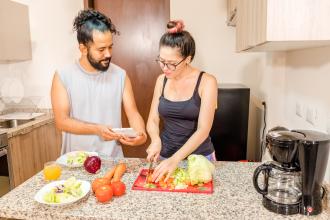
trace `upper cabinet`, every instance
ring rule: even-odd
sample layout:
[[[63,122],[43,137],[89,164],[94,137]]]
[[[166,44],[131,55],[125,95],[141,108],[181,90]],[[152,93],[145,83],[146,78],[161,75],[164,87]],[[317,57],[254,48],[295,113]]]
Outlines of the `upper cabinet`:
[[[237,14],[237,1],[239,0],[227,0],[227,24],[230,26],[236,26]]]
[[[0,3],[0,61],[1,63],[8,62],[14,62],[18,61],[31,60],[32,58],[31,42],[30,33],[29,17],[28,6],[13,1],[7,0],[1,0]]]
[[[237,20],[236,29],[237,51],[273,51],[290,50],[328,45],[330,45],[330,30],[329,26],[330,14],[330,0],[265,0],[237,0]]]

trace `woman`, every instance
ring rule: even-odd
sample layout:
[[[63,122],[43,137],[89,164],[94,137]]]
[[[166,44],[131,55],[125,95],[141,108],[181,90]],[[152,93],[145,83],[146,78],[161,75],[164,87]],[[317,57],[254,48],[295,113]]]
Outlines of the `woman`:
[[[148,161],[153,161],[162,160],[160,164],[156,167],[153,173],[153,181],[157,182],[166,174],[165,182],[177,167],[180,161],[184,159],[191,154],[201,154],[207,157],[211,160],[215,160],[214,148],[209,136],[209,133],[212,126],[216,106],[217,96],[217,83],[215,77],[196,68],[190,65],[195,55],[195,43],[190,33],[184,30],[184,25],[182,21],[170,21],[167,25],[168,31],[161,37],[159,45],[159,56],[156,60],[164,73],[158,77],[155,87],[154,93],[147,125],[147,130],[151,138],[151,143],[147,150],[148,155],[147,157]],[[160,137],[159,135],[159,128],[160,116],[165,124]]]

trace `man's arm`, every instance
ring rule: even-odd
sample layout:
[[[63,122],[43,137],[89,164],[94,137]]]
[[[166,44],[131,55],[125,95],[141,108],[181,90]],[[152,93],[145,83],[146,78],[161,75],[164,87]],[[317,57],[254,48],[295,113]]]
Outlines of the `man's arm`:
[[[120,136],[112,132],[107,126],[85,122],[70,117],[70,107],[68,95],[66,90],[58,74],[59,73],[55,73],[53,78],[51,90],[51,98],[52,106],[54,114],[56,126],[59,130],[75,134],[92,134],[97,135],[106,140],[112,140],[120,138]]]
[[[129,122],[129,125],[140,134],[137,138],[125,139],[121,139],[120,142],[124,144],[133,145],[140,145],[146,142],[147,137],[146,134],[145,129],[145,125],[142,117],[139,113],[135,101],[132,87],[131,82],[128,76],[126,75],[124,88],[123,97],[123,104],[125,112]]]

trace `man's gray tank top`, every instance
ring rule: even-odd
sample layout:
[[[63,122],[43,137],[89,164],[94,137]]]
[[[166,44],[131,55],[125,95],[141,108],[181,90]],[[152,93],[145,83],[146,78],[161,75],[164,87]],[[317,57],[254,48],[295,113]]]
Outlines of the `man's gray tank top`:
[[[108,70],[104,72],[90,73],[83,69],[78,61],[74,64],[66,67],[57,71],[60,78],[67,91],[70,105],[70,117],[81,121],[106,125],[108,125],[114,128],[121,128],[121,107],[126,73],[123,69],[116,65],[111,63]],[[122,149],[119,143],[115,141],[105,141],[96,135],[80,135],[62,132],[62,154],[67,152],[79,150],[90,151],[94,151],[112,157],[123,157]]]
[[[158,110],[161,117],[163,119],[164,125],[161,135],[162,147],[160,155],[165,158],[169,158],[180,149],[197,129],[199,113],[200,111],[201,99],[198,92],[198,88],[203,74],[205,72],[201,72],[199,75],[192,97],[190,99],[183,101],[170,101],[164,97],[164,89],[168,78],[164,77],[162,93],[159,99],[159,103]],[[207,156],[214,152],[214,147],[209,136],[202,143],[192,154],[199,154]]]

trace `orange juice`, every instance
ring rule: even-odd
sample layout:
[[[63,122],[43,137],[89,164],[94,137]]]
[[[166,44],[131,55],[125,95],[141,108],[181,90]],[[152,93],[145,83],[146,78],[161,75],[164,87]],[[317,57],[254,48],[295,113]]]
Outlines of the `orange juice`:
[[[60,177],[61,173],[61,166],[59,165],[54,162],[49,162],[45,163],[43,171],[45,180],[56,180]]]

